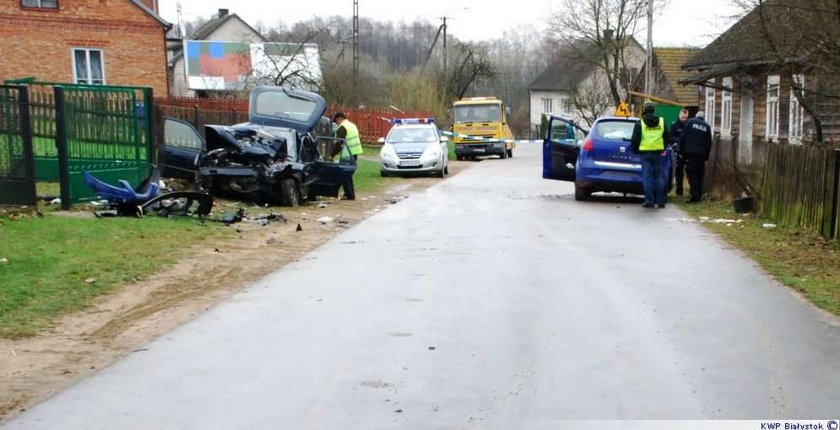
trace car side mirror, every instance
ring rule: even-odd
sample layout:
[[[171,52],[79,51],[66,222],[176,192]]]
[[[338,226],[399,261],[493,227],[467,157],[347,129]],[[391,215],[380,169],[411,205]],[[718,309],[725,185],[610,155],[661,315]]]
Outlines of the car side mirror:
[[[377,143],[382,144],[386,143],[385,142],[385,138],[384,137],[380,137],[377,141]]]

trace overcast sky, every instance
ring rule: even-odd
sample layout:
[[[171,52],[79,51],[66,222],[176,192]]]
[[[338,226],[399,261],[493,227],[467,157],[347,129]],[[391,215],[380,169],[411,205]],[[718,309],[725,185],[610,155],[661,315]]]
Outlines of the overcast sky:
[[[455,0],[429,0],[410,2],[398,2],[391,0],[359,0],[360,16],[380,21],[409,22],[419,18],[438,23],[442,15],[453,18],[449,21],[449,33],[463,40],[479,40],[501,37],[505,30],[521,25],[530,26],[541,31],[546,29],[546,16],[561,9],[564,0],[515,0],[503,3],[499,2]],[[730,0],[670,0],[666,8],[658,14],[654,26],[654,46],[705,46],[731,24],[731,18],[737,11]],[[351,18],[353,9],[353,0],[318,0],[314,1],[284,0],[269,2],[262,0],[181,0],[183,20],[191,20],[197,17],[208,17],[221,8],[226,8],[253,25],[259,22],[273,27],[279,20],[288,25],[317,16],[344,15]],[[160,14],[172,23],[177,23],[176,0],[159,0]],[[644,44],[644,34],[639,41]]]

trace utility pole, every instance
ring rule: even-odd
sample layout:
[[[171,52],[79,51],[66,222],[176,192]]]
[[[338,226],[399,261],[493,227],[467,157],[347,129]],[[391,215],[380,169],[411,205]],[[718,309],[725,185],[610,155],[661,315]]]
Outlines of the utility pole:
[[[648,5],[647,20],[648,24],[647,35],[647,56],[646,63],[645,86],[645,94],[649,94],[653,91],[652,87],[653,73],[653,49],[652,36],[653,14],[653,0],[648,0]]]
[[[443,70],[444,76],[446,76],[447,66],[447,17],[445,16],[441,19],[443,19],[442,31],[443,41]]]
[[[358,101],[357,96],[359,65],[359,5],[358,0],[353,0],[353,85],[353,97],[354,101]]]

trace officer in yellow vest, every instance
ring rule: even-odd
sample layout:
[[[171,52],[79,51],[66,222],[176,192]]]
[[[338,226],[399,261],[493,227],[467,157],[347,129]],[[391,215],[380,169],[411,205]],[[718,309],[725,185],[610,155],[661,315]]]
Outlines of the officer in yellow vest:
[[[333,117],[333,120],[337,125],[336,137],[343,139],[352,157],[352,162],[355,163],[359,155],[363,153],[363,150],[357,126],[348,120],[343,112],[336,112]],[[343,184],[344,194],[342,199],[351,200],[355,200],[355,195],[352,174],[348,174]]]
[[[644,106],[642,118],[635,126],[631,140],[631,150],[640,155],[642,166],[642,177],[644,189],[644,199],[643,208],[665,208],[666,198],[666,185],[668,174],[665,170],[665,163],[662,155],[665,150],[665,146],[668,141],[668,132],[666,128],[664,118],[657,116],[654,111],[655,107],[649,103]]]

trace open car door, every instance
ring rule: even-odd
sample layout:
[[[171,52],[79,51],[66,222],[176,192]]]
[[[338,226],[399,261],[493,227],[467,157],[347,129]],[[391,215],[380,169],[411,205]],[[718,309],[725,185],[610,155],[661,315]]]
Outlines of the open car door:
[[[318,160],[310,164],[312,168],[311,180],[308,184],[309,197],[320,196],[338,197],[339,190],[347,177],[356,171],[356,161],[351,155],[347,146],[342,139],[319,137],[317,142],[318,152],[323,156]],[[340,144],[341,150],[337,149]],[[339,154],[334,155],[337,150]]]
[[[550,116],[548,128],[543,144],[543,178],[568,181],[575,181],[575,167],[580,148],[588,132],[573,122],[556,116]]]
[[[177,178],[189,180],[194,180],[198,172],[197,157],[207,149],[203,138],[192,125],[182,120],[166,117],[164,121],[163,145],[159,163],[161,167],[161,176],[172,178]]]

